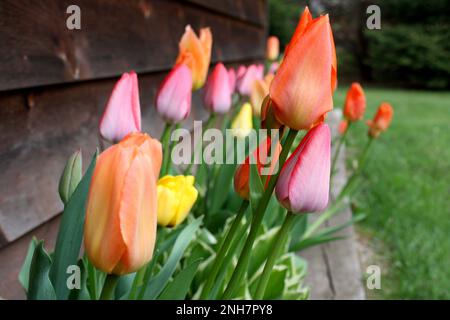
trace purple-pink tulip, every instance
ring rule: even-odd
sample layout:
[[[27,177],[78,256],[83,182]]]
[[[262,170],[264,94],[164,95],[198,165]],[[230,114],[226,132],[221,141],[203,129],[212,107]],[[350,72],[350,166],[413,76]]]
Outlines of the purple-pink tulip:
[[[252,87],[255,80],[263,79],[264,69],[263,65],[257,65],[253,64],[245,69],[241,67],[238,70],[237,78],[236,82],[237,90],[241,95],[250,96]]]
[[[223,114],[229,111],[232,102],[231,99],[232,91],[230,88],[230,83],[228,71],[222,63],[218,63],[214,68],[212,72],[209,76],[205,85],[204,104],[209,111],[213,112]]]
[[[327,207],[329,195],[330,169],[330,153],[331,141],[330,130],[328,125],[322,123],[311,129],[303,139],[299,145],[283,166],[279,179],[276,186],[276,194],[277,198],[282,205],[293,213],[304,213],[322,211]]]
[[[114,87],[108,101],[99,125],[100,133],[103,138],[112,142],[117,142],[121,140],[127,135],[132,132],[141,132],[141,117],[139,97],[138,79],[135,72],[131,72],[129,73],[124,73]]]
[[[156,99],[156,108],[159,115],[167,122],[176,123],[183,120],[189,116],[191,108],[191,101],[193,81],[190,69],[184,64],[177,64],[164,80],[158,91]]]
[[[230,68],[228,71],[229,82],[229,86],[230,86],[231,93],[235,93],[234,92],[236,88],[236,70],[235,72],[234,68]]]

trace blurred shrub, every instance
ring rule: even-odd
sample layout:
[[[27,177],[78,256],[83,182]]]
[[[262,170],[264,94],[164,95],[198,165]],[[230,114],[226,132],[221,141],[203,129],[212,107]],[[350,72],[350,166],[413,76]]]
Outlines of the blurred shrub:
[[[277,36],[279,38],[280,42],[283,47],[289,42],[298,22],[300,15],[304,8],[304,5],[300,5],[299,2],[289,2],[285,0],[269,0],[269,34]]]
[[[389,26],[383,25],[380,31],[365,30],[365,34],[368,46],[367,55],[365,62],[371,69],[373,78],[376,82],[385,83],[387,82],[416,87],[423,87],[437,89],[450,88],[450,27],[443,25],[428,26],[426,25],[402,25]]]

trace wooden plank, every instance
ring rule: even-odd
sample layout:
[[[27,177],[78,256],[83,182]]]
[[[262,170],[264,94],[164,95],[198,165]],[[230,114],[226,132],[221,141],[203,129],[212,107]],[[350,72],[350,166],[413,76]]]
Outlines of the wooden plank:
[[[188,2],[194,3],[209,9],[216,12],[228,15],[235,18],[252,23],[259,26],[266,26],[267,22],[266,16],[267,16],[266,10],[267,10],[266,4],[266,0],[218,0],[214,1],[208,0],[185,0]]]
[[[213,50],[213,61],[236,61],[263,58],[265,39],[265,29],[199,7],[172,1],[150,0],[41,0],[37,1],[13,0],[2,0],[0,4],[0,91],[37,86],[111,77],[132,69],[138,72],[154,72],[170,69],[177,55],[179,40],[187,24],[191,24],[195,30],[207,26],[211,27],[214,39]],[[66,26],[66,7],[76,3],[81,9],[81,30],[68,30]],[[245,1],[243,12],[248,11],[253,1]]]

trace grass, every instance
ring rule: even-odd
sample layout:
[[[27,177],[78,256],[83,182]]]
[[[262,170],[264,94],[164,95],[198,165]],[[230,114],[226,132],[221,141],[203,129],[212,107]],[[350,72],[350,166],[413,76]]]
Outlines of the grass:
[[[450,92],[434,92],[379,89],[366,89],[367,105],[366,118],[372,117],[380,102],[387,101],[393,105],[395,111],[393,122],[389,131],[382,135],[372,147],[370,157],[364,173],[366,179],[359,193],[354,199],[357,204],[363,206],[369,216],[360,224],[364,231],[370,234],[372,244],[382,243],[386,251],[381,253],[388,256],[389,265],[386,277],[382,277],[381,297],[399,299],[450,299]],[[366,126],[361,121],[349,133],[349,155],[355,154],[366,142]],[[335,94],[335,106],[342,106],[345,95],[344,87]]]

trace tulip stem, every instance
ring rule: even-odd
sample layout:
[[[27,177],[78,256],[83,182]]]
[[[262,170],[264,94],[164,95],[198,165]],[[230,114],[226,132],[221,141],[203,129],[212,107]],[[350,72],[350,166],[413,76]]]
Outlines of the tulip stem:
[[[335,152],[333,158],[331,168],[331,175],[333,176],[335,171],[335,167],[340,153],[341,148],[345,141],[347,136],[347,132],[348,132],[351,126],[352,122],[349,121],[348,124],[347,128],[340,138]]]
[[[238,260],[238,263],[228,284],[223,294],[222,299],[231,299],[238,288],[242,284],[242,279],[246,272],[250,258],[254,242],[258,234],[258,231],[262,223],[266,209],[276,185],[280,172],[290,151],[292,145],[298,132],[297,130],[290,129],[290,130],[283,144],[282,150],[279,158],[278,165],[279,169],[277,173],[270,178],[268,185],[259,201],[252,219],[251,228],[243,249]]]
[[[114,296],[115,289],[118,281],[119,280],[119,276],[112,274],[108,274],[105,280],[105,281],[100,298],[100,300],[111,300]]]
[[[170,167],[171,158],[170,155],[170,135],[172,127],[172,124],[168,123],[166,123],[164,130],[161,136],[161,141],[163,145],[163,159],[161,172],[160,176],[162,177],[162,176],[166,175]]]
[[[215,280],[220,269],[223,264],[225,256],[229,249],[234,239],[239,226],[242,219],[249,205],[249,201],[245,200],[242,203],[236,216],[222,243],[214,261],[211,271],[203,289],[200,298],[203,299],[209,299],[209,294],[214,284],[214,280]]]
[[[256,300],[260,300],[264,298],[264,294],[273,268],[285,245],[289,235],[289,233],[295,221],[295,216],[292,212],[288,212],[285,218],[283,223],[272,242],[272,246],[259,281],[256,291],[255,298]]]

